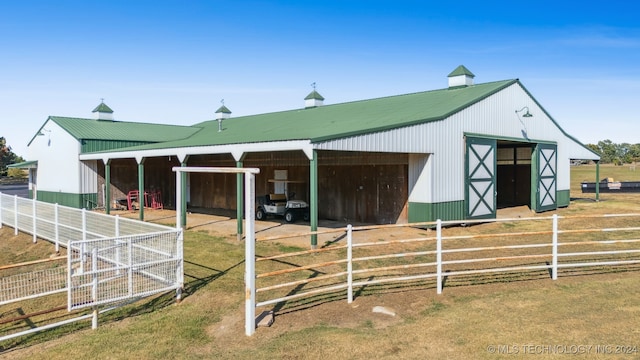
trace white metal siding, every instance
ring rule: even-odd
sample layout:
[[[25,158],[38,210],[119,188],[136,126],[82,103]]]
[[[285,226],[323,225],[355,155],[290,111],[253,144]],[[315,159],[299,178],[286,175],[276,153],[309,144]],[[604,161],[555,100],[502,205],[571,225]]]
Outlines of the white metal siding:
[[[80,193],[97,193],[97,160],[91,160],[89,161],[84,161],[80,162]]]
[[[411,202],[432,194],[431,202],[464,200],[464,133],[481,134],[491,137],[503,137],[525,142],[556,142],[558,146],[558,190],[568,190],[570,186],[569,180],[569,158],[592,158],[594,155],[566,136],[525,91],[517,83],[459,112],[444,120],[376,133],[329,141],[313,145],[318,149],[331,150],[392,152],[432,154],[429,160],[430,176],[419,176],[410,195]],[[516,110],[522,109],[526,105],[533,117],[524,118]],[[429,184],[427,178],[432,178],[433,183]],[[438,190],[431,192],[430,188]]]
[[[425,154],[409,154],[409,161],[408,174],[409,182],[408,186],[409,196],[409,201],[413,202],[430,203],[432,198],[430,177],[431,173],[429,169],[432,163],[429,159],[433,158]]]
[[[38,160],[38,190],[43,191],[73,193],[79,193],[80,189],[80,178],[79,173],[80,163],[78,159],[78,155],[80,151],[80,143],[55,123],[51,121],[47,121],[43,127],[42,135],[36,136],[29,146],[28,151],[28,160]]]

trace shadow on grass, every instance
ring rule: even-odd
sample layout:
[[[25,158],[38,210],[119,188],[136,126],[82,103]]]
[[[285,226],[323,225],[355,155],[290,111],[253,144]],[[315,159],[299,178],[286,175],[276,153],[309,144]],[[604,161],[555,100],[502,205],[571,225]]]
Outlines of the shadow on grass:
[[[195,263],[184,259],[184,263],[203,271],[210,273],[203,277],[199,277],[185,272],[184,276],[193,279],[193,280],[184,283],[183,296],[187,296],[191,295],[200,289],[214,281],[219,278],[225,275],[230,271],[236,268],[241,265],[246,261],[242,260],[226,269],[222,270],[217,269],[207,266],[200,264]]]

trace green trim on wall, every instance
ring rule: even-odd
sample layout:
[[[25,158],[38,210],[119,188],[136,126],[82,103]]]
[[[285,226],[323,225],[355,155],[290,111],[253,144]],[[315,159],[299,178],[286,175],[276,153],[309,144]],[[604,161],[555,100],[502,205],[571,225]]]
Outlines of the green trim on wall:
[[[39,190],[37,192],[37,200],[52,203],[56,203],[60,205],[81,209],[83,208],[90,209],[94,209],[97,205],[97,200],[98,196],[97,193],[78,194],[59,192],[51,192]]]
[[[556,192],[556,196],[557,206],[560,207],[565,207],[569,206],[570,202],[570,190],[557,190]]]
[[[534,144],[538,143],[547,144],[552,144],[557,145],[557,141],[551,141],[535,139],[526,139],[514,137],[500,136],[485,134],[466,132],[464,132],[464,136],[472,137],[476,138],[493,139],[500,141],[505,141],[516,142],[526,144]]]
[[[425,203],[409,202],[408,213],[408,219],[409,223],[436,221],[437,219],[446,220],[460,220],[465,218],[465,202],[461,199],[460,201],[456,201],[436,203]]]

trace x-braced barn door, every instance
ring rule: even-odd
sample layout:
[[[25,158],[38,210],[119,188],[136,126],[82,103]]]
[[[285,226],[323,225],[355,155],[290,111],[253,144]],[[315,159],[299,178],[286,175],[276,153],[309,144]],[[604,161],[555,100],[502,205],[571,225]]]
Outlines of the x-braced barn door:
[[[465,183],[466,213],[467,218],[495,218],[496,212],[496,139],[490,139],[466,137],[466,164],[465,173],[466,179]]]
[[[557,205],[556,191],[557,185],[557,145],[553,144],[537,144],[535,149],[534,156],[535,160],[531,163],[537,168],[531,173],[536,176],[535,191],[535,211],[538,212],[556,209]]]

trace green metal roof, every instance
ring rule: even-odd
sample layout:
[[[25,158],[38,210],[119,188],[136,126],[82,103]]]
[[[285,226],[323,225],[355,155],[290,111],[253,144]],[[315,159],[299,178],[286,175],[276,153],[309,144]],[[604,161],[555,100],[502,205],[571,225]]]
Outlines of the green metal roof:
[[[50,116],[49,119],[57,124],[75,138],[79,140],[87,140],[91,139],[106,140],[135,141],[149,143],[154,143],[172,141],[189,137],[201,129],[194,126],[182,126],[144,123],[113,121],[106,122],[93,119],[77,118]]]
[[[28,161],[7,165],[8,168],[29,169],[32,168],[36,168],[38,164],[38,161],[36,160],[32,161]]]
[[[457,112],[519,81],[517,80],[506,80],[463,87],[422,92],[309,108],[226,119],[222,123],[222,131],[218,131],[218,123],[215,119],[194,125],[203,129],[189,137],[169,142],[137,146],[120,150],[138,150],[264,142],[274,141],[307,140],[318,142],[381,131],[444,119]]]

